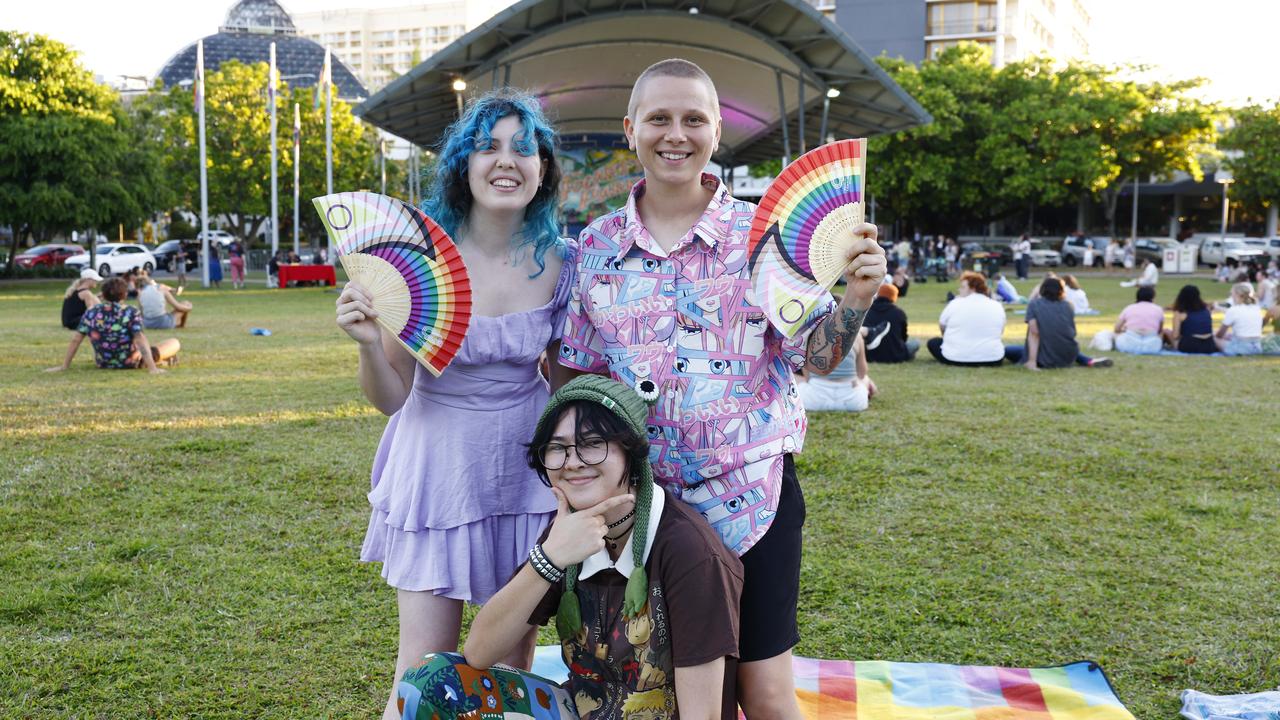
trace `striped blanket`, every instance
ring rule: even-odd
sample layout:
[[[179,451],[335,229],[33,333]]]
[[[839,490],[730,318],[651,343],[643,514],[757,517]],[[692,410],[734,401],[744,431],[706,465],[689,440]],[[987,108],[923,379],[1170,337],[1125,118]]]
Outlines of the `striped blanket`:
[[[796,656],[793,661],[798,700],[806,719],[820,720],[1134,720],[1134,716],[1120,702],[1101,668],[1093,662],[1079,662],[1057,667],[1023,669],[905,662],[820,660]],[[532,672],[562,683],[568,676],[556,646],[539,647]]]

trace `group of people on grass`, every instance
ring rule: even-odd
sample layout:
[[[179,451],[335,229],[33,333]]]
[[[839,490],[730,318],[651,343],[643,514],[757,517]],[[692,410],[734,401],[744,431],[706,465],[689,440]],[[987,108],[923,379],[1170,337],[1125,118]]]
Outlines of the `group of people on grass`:
[[[1191,354],[1220,353],[1231,356],[1256,355],[1280,355],[1280,307],[1274,304],[1265,308],[1260,304],[1253,285],[1248,282],[1238,282],[1232,286],[1229,300],[1211,304],[1206,302],[1197,286],[1188,284],[1181,288],[1172,305],[1172,322],[1165,327],[1165,308],[1155,303],[1156,291],[1155,287],[1140,287],[1137,291],[1135,301],[1122,310],[1114,327],[1114,345],[1116,350],[1133,354],[1158,354],[1167,350]],[[1214,309],[1223,310],[1223,317],[1215,333],[1211,315]],[[1271,324],[1275,332],[1264,336],[1265,324]]]
[[[729,718],[798,717],[790,653],[799,637],[796,615],[805,506],[792,455],[803,449],[806,421],[794,375],[803,368],[813,381],[849,366],[887,267],[872,225],[855,228],[843,296],[820,305],[797,338],[781,337],[751,300],[746,250],[753,205],[733,198],[716,176],[702,172],[719,140],[721,121],[715,85],[693,62],[668,59],[643,71],[634,86],[622,128],[645,173],[622,208],[593,221],[576,240],[559,237],[554,217],[560,182],[555,136],[534,98],[505,89],[474,100],[444,139],[425,210],[455,238],[474,282],[472,326],[452,365],[436,378],[376,326],[367,289],[348,282],[337,300],[337,322],[359,346],[359,383],[372,404],[391,417],[373,460],[370,520],[360,558],[381,563],[384,579],[398,591],[400,644],[385,717],[454,718],[468,713],[565,718]],[[557,686],[528,673],[538,626],[554,620],[569,677]],[[459,655],[462,605],[481,604]]]
[[[67,370],[86,337],[93,348],[96,367],[104,369],[129,369],[144,368],[154,373],[164,372],[162,366],[175,364],[181,345],[176,337],[152,344],[143,330],[184,328],[194,305],[178,298],[182,291],[157,282],[145,270],[135,269],[105,280],[93,269],[87,267],[65,292],[61,312],[61,324],[73,333],[62,364],[47,369],[52,372]],[[136,299],[138,307],[129,304],[128,299]],[[101,297],[95,292],[100,286]]]

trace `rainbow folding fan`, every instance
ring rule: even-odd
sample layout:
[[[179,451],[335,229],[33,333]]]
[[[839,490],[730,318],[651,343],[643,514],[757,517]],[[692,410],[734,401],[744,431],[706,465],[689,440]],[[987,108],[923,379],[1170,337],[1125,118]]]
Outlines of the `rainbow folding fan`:
[[[790,338],[799,333],[809,315],[825,298],[848,264],[846,255],[854,240],[852,230],[864,220],[865,163],[866,139],[849,139],[827,144],[806,153],[787,166],[771,184],[759,204],[751,225],[749,247],[754,298],[776,329]]]
[[[371,192],[345,192],[314,198],[314,203],[348,275],[372,294],[377,323],[395,336],[435,377],[442,373],[461,347],[471,316],[471,288],[465,264],[448,234],[420,210],[400,200]]]

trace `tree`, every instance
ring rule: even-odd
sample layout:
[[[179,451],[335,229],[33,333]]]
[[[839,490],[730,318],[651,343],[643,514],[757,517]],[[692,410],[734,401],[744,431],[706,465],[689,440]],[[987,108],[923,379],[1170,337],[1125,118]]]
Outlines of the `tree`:
[[[945,50],[935,59],[922,62],[918,67],[901,60],[882,57],[878,60],[891,76],[934,117],[932,123],[895,134],[873,138],[869,147],[868,191],[891,218],[920,222],[923,226],[953,232],[964,220],[990,220],[1005,215],[1017,204],[991,192],[991,157],[983,155],[982,140],[990,132],[995,116],[996,76],[988,51],[975,44],[962,44]]]
[[[1252,105],[1233,112],[1234,125],[1224,133],[1219,143],[1220,148],[1236,152],[1224,160],[1233,173],[1235,182],[1231,192],[1236,198],[1264,205],[1268,210],[1267,231],[1270,236],[1277,233],[1277,209],[1280,205],[1280,101],[1273,108]]]
[[[1167,177],[1175,171],[1184,171],[1198,180],[1204,176],[1199,159],[1216,139],[1217,108],[1190,97],[1188,93],[1201,85],[1199,79],[1166,83],[1138,83],[1113,80],[1107,88],[1110,92],[1109,98],[1119,97],[1118,107],[1129,111],[1108,118],[1101,130],[1104,151],[1114,154],[1113,171],[1106,187],[1101,193],[1111,236],[1115,236],[1116,207],[1122,185],[1128,180],[1150,176]]]
[[[205,76],[206,150],[209,213],[225,215],[231,222],[230,232],[246,241],[256,235],[270,214],[270,117],[266,102],[267,64],[248,65],[231,60]],[[311,89],[289,88],[283,81],[277,110],[278,196],[282,243],[292,219],[293,162],[292,145],[293,103],[301,105],[301,214],[304,226],[323,233],[318,221],[310,225],[311,198],[326,193],[324,107],[314,107]],[[167,97],[167,173],[179,190],[182,204],[188,208],[199,209],[199,182],[197,124],[192,89],[173,87]],[[335,191],[376,187],[376,141],[372,130],[355,119],[348,104],[335,98],[332,104],[333,147]]]
[[[1036,205],[1060,205],[1074,199],[1102,196],[1112,226],[1121,184],[1134,175],[1166,175],[1178,169],[1199,175],[1198,155],[1213,138],[1214,109],[1187,96],[1199,81],[1145,84],[1117,78],[1121,69],[1078,62],[1059,67],[1047,58],[1034,58],[993,69],[987,49],[966,42],[916,66],[900,60],[881,58],[880,63],[908,93],[914,96],[935,118],[931,124],[872,140],[868,188],[890,217],[922,223],[926,227],[954,234],[961,222],[993,220]]]
[[[78,65],[76,53],[61,43],[40,35],[0,31],[0,222],[14,228],[7,273],[12,276],[19,240],[29,234],[46,241],[54,232],[87,227],[100,227],[138,215],[144,203],[134,193],[129,173],[146,160],[130,148],[130,138],[124,126],[128,121],[115,93],[94,81],[91,74]]]

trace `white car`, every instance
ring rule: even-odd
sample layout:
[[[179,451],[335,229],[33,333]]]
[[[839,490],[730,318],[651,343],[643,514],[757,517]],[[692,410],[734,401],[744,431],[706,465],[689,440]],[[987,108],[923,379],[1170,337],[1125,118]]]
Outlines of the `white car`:
[[[104,278],[113,274],[120,274],[134,268],[140,268],[150,272],[157,266],[155,258],[144,245],[130,243],[107,243],[96,247],[96,269]],[[68,258],[65,262],[66,267],[82,270],[89,265],[90,255],[86,252]]]
[[[1045,243],[1037,239],[1031,239],[1030,264],[1036,267],[1046,267],[1044,266],[1056,267],[1060,265],[1062,261],[1062,254],[1049,248]]]
[[[1243,238],[1235,238],[1229,237],[1225,239],[1207,239],[1200,246],[1200,262],[1215,267],[1229,260],[1234,260],[1238,265],[1243,265],[1252,260],[1265,260],[1266,255],[1263,251],[1246,243]]]
[[[208,236],[211,243],[216,242],[219,247],[227,247],[235,238],[233,235],[223,230],[215,230],[208,230]],[[204,237],[204,233],[197,233],[196,238],[197,243],[201,242]]]

